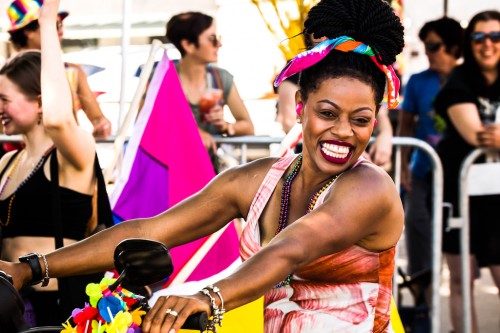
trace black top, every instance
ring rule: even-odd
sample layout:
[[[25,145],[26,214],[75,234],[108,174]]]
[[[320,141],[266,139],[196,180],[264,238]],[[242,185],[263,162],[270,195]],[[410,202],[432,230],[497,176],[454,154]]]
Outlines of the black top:
[[[43,167],[51,154],[49,154],[45,159],[42,165],[31,177],[27,182],[19,188],[10,196],[4,200],[0,200],[0,218],[2,223],[6,223],[9,212],[9,204],[11,204],[10,210],[10,220],[8,226],[2,226],[2,233],[4,238],[20,236],[49,237],[54,237],[54,226],[52,208],[51,183],[44,174]],[[64,238],[79,240],[83,239],[85,234],[88,222],[92,214],[92,195],[84,194],[64,187],[60,187],[61,206],[63,222],[63,234]],[[2,172],[3,175],[7,167]],[[11,203],[11,198],[15,196]]]
[[[489,109],[495,111],[500,104],[500,78],[495,81],[493,85],[487,86],[485,82],[481,82],[479,73],[472,73],[466,69],[462,64],[451,73],[447,81],[440,92],[437,96],[434,104],[437,114],[442,117],[446,124],[446,129],[443,136],[436,149],[441,159],[444,171],[445,193],[458,193],[458,180],[461,164],[468,154],[477,148],[467,143],[453,125],[447,113],[448,108],[454,105],[464,103],[474,103],[478,109],[471,112],[479,112],[480,118],[484,121],[489,118],[486,112],[487,108],[485,104],[492,105]]]

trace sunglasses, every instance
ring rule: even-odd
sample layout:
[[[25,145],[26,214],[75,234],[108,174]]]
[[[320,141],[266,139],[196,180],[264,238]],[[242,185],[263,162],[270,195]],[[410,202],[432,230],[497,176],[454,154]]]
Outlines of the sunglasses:
[[[439,50],[443,44],[444,43],[438,42],[428,42],[424,43],[424,44],[426,52],[430,53],[434,53],[438,51],[440,51]]]
[[[470,37],[472,41],[476,44],[480,44],[485,42],[488,37],[490,39],[492,43],[496,43],[500,42],[500,31],[496,31],[494,32],[490,32],[489,34],[480,32],[472,33]]]
[[[219,36],[214,35],[210,35],[208,38],[208,40],[212,43],[213,47],[218,47],[221,43],[221,37]]]

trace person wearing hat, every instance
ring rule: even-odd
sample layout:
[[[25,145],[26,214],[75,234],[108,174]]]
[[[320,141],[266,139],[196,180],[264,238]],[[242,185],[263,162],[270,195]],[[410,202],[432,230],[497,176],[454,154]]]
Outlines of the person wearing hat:
[[[8,32],[10,35],[10,40],[16,52],[21,52],[27,50],[41,50],[40,39],[40,32],[38,20],[40,9],[44,0],[14,0],[7,9],[7,14],[10,21],[10,28]],[[93,125],[93,135],[97,138],[107,138],[111,133],[111,123],[104,115],[95,97],[88,84],[86,75],[80,65],[69,63],[65,63],[66,71],[71,87],[74,98],[74,109],[75,113],[81,108]],[[58,12],[57,27],[58,35],[61,42],[63,37],[63,20],[70,14],[65,11]]]

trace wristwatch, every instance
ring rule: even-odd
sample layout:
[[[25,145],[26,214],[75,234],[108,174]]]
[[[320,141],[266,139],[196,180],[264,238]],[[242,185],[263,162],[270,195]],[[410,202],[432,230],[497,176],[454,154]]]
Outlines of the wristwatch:
[[[19,262],[26,263],[30,266],[32,273],[32,278],[28,285],[34,285],[42,283],[42,287],[48,286],[49,278],[43,276],[41,267],[39,259],[40,259],[41,255],[34,253],[29,253],[18,258]]]

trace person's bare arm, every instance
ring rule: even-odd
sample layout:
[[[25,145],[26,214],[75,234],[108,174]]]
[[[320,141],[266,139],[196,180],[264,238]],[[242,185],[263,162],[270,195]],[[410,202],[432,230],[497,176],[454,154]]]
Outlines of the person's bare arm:
[[[95,138],[107,138],[111,133],[111,123],[104,115],[97,100],[88,83],[86,74],[80,66],[76,64],[70,64],[70,66],[74,66],[78,73],[77,93],[82,109],[94,127],[93,134]]]
[[[278,90],[278,106],[277,113],[278,121],[280,122],[285,133],[288,133],[293,126],[295,125],[297,116],[296,111],[295,95],[299,87],[294,83],[286,80],[279,85]]]
[[[56,27],[57,13],[59,5],[59,0],[50,0],[44,2],[40,12],[41,52],[42,63],[41,68],[42,105],[43,111],[43,123],[45,129],[58,149],[59,154],[62,158],[61,165],[68,164],[73,169],[80,171],[92,168],[95,154],[95,143],[93,138],[79,126],[73,114],[72,103],[72,96],[62,60],[62,53]]]
[[[246,217],[254,195],[273,161],[269,159],[257,161],[225,171],[212,180],[204,189],[161,214],[148,219],[140,219],[123,222],[100,232],[86,239],[46,255],[49,268],[49,276],[52,278],[97,272],[113,268],[113,255],[115,247],[123,240],[129,238],[141,238],[155,240],[160,242],[171,248],[211,234],[224,226],[235,218]],[[31,270],[27,264],[0,262],[0,269],[12,275],[17,289],[31,280]],[[247,191],[240,191],[243,187]]]
[[[234,136],[254,135],[254,127],[251,119],[247,109],[237,89],[235,84],[233,83],[227,100],[227,104],[232,114],[235,119],[235,123],[232,124],[234,131]],[[225,131],[223,128],[223,132],[227,132],[227,128]]]
[[[392,125],[389,118],[388,111],[385,107],[381,107],[381,108],[376,118],[378,122],[378,133],[373,143],[370,147],[369,152],[371,158],[374,163],[380,166],[383,166],[391,162],[392,152],[392,146],[393,130]]]
[[[477,106],[472,103],[461,103],[450,106],[447,111],[449,117],[453,125],[457,130],[465,141],[471,145],[475,146],[479,146],[479,142],[478,140],[477,133],[483,130],[483,126],[477,110]]]

